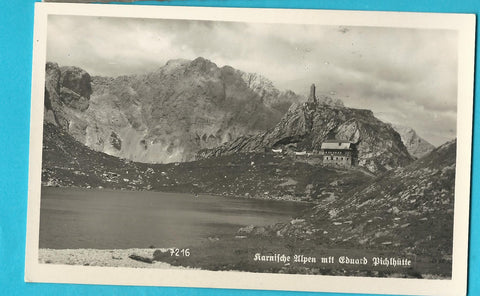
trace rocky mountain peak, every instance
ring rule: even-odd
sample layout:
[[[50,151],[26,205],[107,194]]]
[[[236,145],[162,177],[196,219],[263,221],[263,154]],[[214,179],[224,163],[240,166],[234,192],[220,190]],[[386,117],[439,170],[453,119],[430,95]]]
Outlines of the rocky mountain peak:
[[[91,78],[89,74],[81,68],[75,67],[60,67],[61,75],[61,86],[67,88],[75,92],[82,97],[89,99],[92,92],[91,82]]]
[[[229,66],[219,68],[216,64],[205,58],[199,57],[192,61],[179,59],[168,61],[164,66],[153,72],[144,74],[114,77],[90,77],[87,72],[77,67],[62,67],[50,62],[46,66],[45,104],[49,106],[48,121],[59,125],[80,142],[95,150],[132,160],[146,162],[171,162],[191,160],[198,150],[204,148],[212,148],[244,135],[250,135],[264,131],[274,126],[293,101],[298,101],[298,96],[291,92],[282,92],[275,88],[272,83],[253,74],[248,75]],[[248,84],[245,78],[251,78]]]
[[[402,141],[411,155],[417,158],[420,158],[432,151],[436,147],[416,134],[416,133],[412,128],[400,125],[393,125],[392,123],[392,127],[400,134]]]
[[[272,81],[265,77],[259,74],[255,73],[250,73],[237,70],[240,75],[247,85],[250,88],[258,94],[260,95],[264,95],[267,93],[279,93],[279,90],[275,88],[275,87]]]
[[[265,77],[257,73],[250,73],[236,70],[238,74],[242,77],[244,83],[258,95],[264,104],[283,113],[287,111],[291,104],[299,102],[305,99],[301,96],[297,95],[297,94],[290,90],[281,91],[275,87],[272,81]]]
[[[202,57],[197,57],[197,58],[193,60],[190,64],[191,67],[195,67],[200,69],[203,70],[207,70],[211,68],[218,68],[218,66],[216,64],[209,60]]]
[[[177,69],[181,67],[184,67],[192,61],[185,59],[173,59],[168,61],[167,62],[164,66],[160,67],[157,71],[162,71],[169,72],[169,71]]]
[[[329,96],[321,94],[317,94],[315,84],[312,84],[310,87],[309,97],[308,95],[307,103],[310,107],[311,108],[316,108],[317,104],[335,106],[340,107],[344,107],[344,106],[343,102],[339,99],[335,99]]]
[[[68,128],[70,120],[74,113],[81,113],[87,110],[90,104],[90,97],[92,93],[91,77],[87,72],[77,67],[59,67],[58,63],[46,62],[45,97],[44,102],[45,108],[44,115],[46,121],[64,128]]]

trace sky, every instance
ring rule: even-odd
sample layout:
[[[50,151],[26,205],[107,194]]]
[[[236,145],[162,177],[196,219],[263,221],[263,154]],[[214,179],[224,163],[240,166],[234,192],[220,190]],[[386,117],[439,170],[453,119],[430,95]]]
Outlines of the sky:
[[[386,122],[411,127],[422,137],[436,146],[456,137],[457,63],[457,32],[449,30],[369,27],[247,23],[95,17],[50,15],[48,20],[47,51],[47,60],[58,63],[63,66],[79,66],[92,75],[113,76],[145,73],[159,68],[172,59],[194,59],[200,56],[208,59],[220,66],[229,65],[240,70],[261,74],[269,79],[281,90],[290,89],[301,95],[307,95],[311,84],[315,82],[317,93],[341,99],[347,107],[369,109],[373,111],[376,117]]]

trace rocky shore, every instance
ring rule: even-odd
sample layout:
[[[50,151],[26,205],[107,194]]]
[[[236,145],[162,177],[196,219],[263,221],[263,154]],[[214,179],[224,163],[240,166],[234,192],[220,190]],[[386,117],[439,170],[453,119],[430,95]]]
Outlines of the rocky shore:
[[[39,263],[48,264],[80,265],[87,266],[118,267],[149,268],[182,269],[186,269],[186,267],[173,266],[167,263],[157,261],[153,260],[153,254],[156,250],[167,251],[167,249],[149,249],[134,248],[130,249],[39,249]]]

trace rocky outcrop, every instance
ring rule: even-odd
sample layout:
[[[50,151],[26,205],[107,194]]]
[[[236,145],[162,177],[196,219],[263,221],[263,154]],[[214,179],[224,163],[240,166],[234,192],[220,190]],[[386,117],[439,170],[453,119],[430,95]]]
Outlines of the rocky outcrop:
[[[427,141],[422,138],[411,128],[399,125],[392,125],[393,128],[400,134],[402,141],[407,148],[410,154],[416,158],[420,158],[432,151],[436,147]]]
[[[310,88],[310,91],[309,96],[307,102],[308,103],[315,105],[318,104],[317,98],[316,95],[316,89],[315,84],[312,84]]]
[[[71,108],[76,109],[80,111],[84,111],[88,108],[90,96],[92,92],[91,82],[91,78],[89,74],[83,70],[77,67],[60,67],[60,97],[61,101]]]
[[[45,103],[45,120],[60,126],[80,142],[97,151],[132,160],[146,162],[174,162],[191,160],[199,149],[212,148],[245,135],[252,135],[268,129],[275,125],[293,101],[301,99],[291,91],[278,91],[270,81],[256,74],[245,73],[228,66],[220,67],[208,60],[201,58],[193,60],[172,60],[154,72],[141,75],[122,76],[114,78],[104,77],[92,77],[82,69],[75,67],[60,67],[54,63],[47,63],[46,68]]]
[[[343,245],[355,248],[386,249],[410,256],[417,255],[428,255],[440,260],[451,260],[453,241],[453,221],[456,157],[456,139],[437,148],[422,158],[403,168],[398,168],[389,172],[338,198],[325,199],[305,216],[306,220],[301,226],[301,233],[309,232],[316,233],[321,236],[323,241],[327,241],[339,248]],[[285,236],[296,234],[299,229],[290,225],[285,225],[277,229],[278,233]],[[300,238],[297,233],[296,239]]]
[[[344,107],[344,106],[343,102],[339,99],[335,99],[329,96],[325,95],[317,95],[316,91],[316,87],[313,83],[310,88],[310,92],[307,100],[307,104],[311,109],[315,109],[318,104],[339,107]]]
[[[58,121],[55,114],[58,109],[54,111],[54,107],[58,104],[59,99],[60,87],[60,77],[61,73],[58,64],[54,63],[46,63],[46,69],[44,103],[44,121],[50,123],[57,125]]]
[[[85,138],[86,121],[77,115],[85,112],[89,108],[90,102],[90,96],[92,92],[91,81],[90,75],[82,69],[75,67],[60,67],[55,63],[46,63],[45,98],[44,103],[45,107],[44,114],[45,122],[51,123],[59,126],[66,130],[71,130],[74,136],[80,138]]]
[[[358,154],[358,165],[376,174],[409,164],[413,159],[402,142],[398,133],[389,125],[377,119],[370,110],[363,110],[319,103],[318,105],[307,103],[293,105],[275,127],[266,132],[253,136],[240,138],[213,149],[202,150],[197,155],[198,159],[249,151],[261,152],[269,149],[294,143],[299,151],[319,151],[322,143],[327,139],[333,138],[352,142],[357,144]]]

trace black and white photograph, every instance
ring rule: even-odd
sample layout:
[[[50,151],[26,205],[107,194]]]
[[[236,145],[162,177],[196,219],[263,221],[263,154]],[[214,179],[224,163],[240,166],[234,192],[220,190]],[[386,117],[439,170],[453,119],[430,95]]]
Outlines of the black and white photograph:
[[[323,18],[322,11],[300,12],[260,10],[255,16],[238,8],[238,17],[219,17],[214,9],[202,8],[197,16],[193,8],[155,8],[178,10],[178,17],[126,15],[125,8],[103,15],[82,5],[82,13],[56,13],[54,9],[76,6],[43,5],[43,35],[36,35],[40,56],[34,65],[34,90],[32,96],[32,129],[36,121],[38,134],[31,141],[31,191],[30,202],[29,223],[35,226],[32,250],[35,267],[78,267],[83,271],[116,270],[200,273],[213,270],[215,274],[294,275],[300,290],[302,277],[313,283],[317,279],[399,279],[405,284],[428,281],[450,285],[456,264],[466,273],[466,235],[456,244],[454,236],[468,231],[468,212],[473,71],[464,61],[472,58],[474,18],[456,15],[437,25],[416,15],[382,15],[376,20],[357,12],[351,21],[346,12],[335,19],[331,14]],[[350,291],[338,286],[325,291]]]

